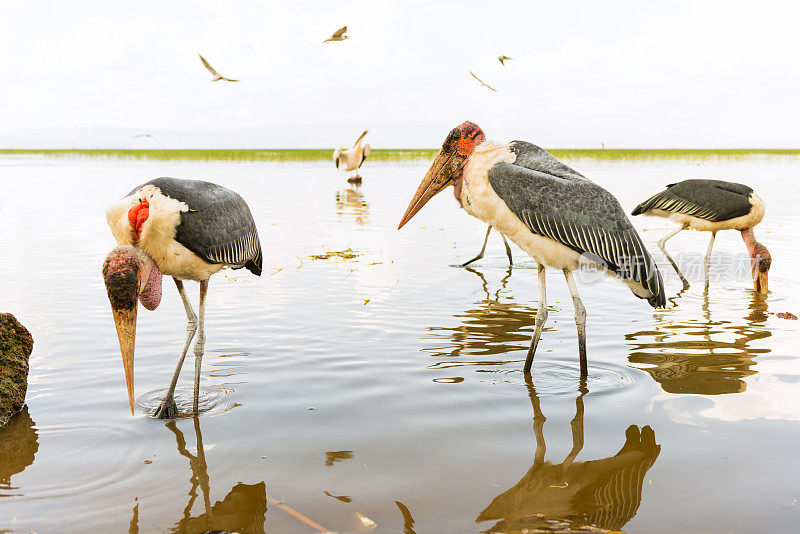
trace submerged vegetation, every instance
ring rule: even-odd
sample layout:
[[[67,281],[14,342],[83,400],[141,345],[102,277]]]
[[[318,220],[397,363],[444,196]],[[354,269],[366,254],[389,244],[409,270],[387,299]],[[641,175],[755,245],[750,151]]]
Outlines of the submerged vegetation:
[[[165,160],[298,162],[309,161],[331,161],[333,149],[317,148],[315,149],[0,149],[0,156],[41,156]],[[753,149],[548,149],[555,157],[566,159],[620,160],[675,159],[704,159],[723,158],[742,159],[756,157],[783,156],[800,156],[800,149]],[[371,161],[394,161],[432,159],[438,149],[373,149],[369,157]]]

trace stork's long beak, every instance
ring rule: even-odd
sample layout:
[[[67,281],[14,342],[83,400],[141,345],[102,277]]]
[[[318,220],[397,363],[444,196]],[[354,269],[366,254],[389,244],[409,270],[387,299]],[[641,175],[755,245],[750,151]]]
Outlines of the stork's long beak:
[[[762,293],[768,293],[768,271],[759,271],[755,277],[754,275],[754,291]]]
[[[467,157],[459,155],[455,152],[446,152],[440,150],[418,188],[399,224],[398,230],[404,226],[431,198],[441,191],[448,185],[452,183],[454,175],[464,162]]]
[[[134,413],[134,355],[136,328],[137,306],[130,309],[113,309],[114,320],[119,341],[125,376],[130,407],[132,416]]]

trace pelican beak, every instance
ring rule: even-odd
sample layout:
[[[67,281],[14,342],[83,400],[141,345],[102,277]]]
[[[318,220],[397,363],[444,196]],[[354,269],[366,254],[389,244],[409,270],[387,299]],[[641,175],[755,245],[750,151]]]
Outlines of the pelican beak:
[[[459,155],[455,150],[447,152],[442,149],[436,156],[431,166],[420,184],[400,222],[398,230],[404,226],[430,199],[453,182],[466,160],[466,156]]]
[[[134,356],[137,308],[135,307],[131,309],[114,309],[113,312],[121,353],[125,375],[130,408],[132,416],[134,413]]]
[[[134,353],[138,299],[140,292],[140,276],[141,264],[138,253],[134,247],[128,245],[117,247],[109,253],[103,265],[102,271],[116,326],[125,375],[131,413],[133,416],[134,410]]]

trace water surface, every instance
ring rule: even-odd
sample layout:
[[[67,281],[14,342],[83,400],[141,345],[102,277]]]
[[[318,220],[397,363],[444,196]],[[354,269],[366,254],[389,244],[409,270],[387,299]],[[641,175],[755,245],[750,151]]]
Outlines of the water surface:
[[[588,312],[589,381],[579,380],[572,303],[562,275],[548,272],[549,317],[529,381],[521,371],[537,308],[536,265],[514,246],[515,266],[510,270],[499,236],[493,232],[485,258],[466,269],[455,267],[479,251],[486,227],[459,210],[449,190],[435,198],[399,233],[395,228],[429,162],[367,163],[361,188],[349,187],[329,163],[222,163],[26,157],[0,157],[0,311],[13,312],[35,338],[26,410],[0,432],[0,530],[48,532],[201,532],[212,528],[249,532],[516,532],[588,525],[644,533],[793,531],[800,520],[800,464],[795,456],[800,430],[800,361],[797,356],[798,322],[779,318],[777,312],[800,313],[795,267],[800,255],[797,238],[798,158],[776,158],[607,162],[571,161],[572,165],[613,192],[627,210],[672,181],[692,177],[728,179],[753,184],[769,208],[756,232],[774,257],[767,299],[752,293],[746,251],[737,232],[720,233],[715,244],[715,265],[707,292],[696,267],[705,252],[709,235],[684,231],[667,244],[673,255],[689,267],[693,286],[685,293],[654,243],[674,225],[661,219],[633,219],[662,269],[670,298],[668,309],[655,311],[617,281],[586,278],[578,285]],[[139,412],[130,417],[116,336],[100,273],[103,257],[115,245],[104,221],[104,207],[139,183],[164,175],[211,180],[235,189],[251,204],[264,248],[264,275],[259,279],[242,270],[219,273],[210,281],[203,376],[203,415],[167,423],[146,417],[167,385],[184,339],[185,315],[174,285],[166,281],[163,302],[156,312],[140,310],[135,369]],[[191,354],[178,387],[179,405],[191,403]],[[194,303],[198,284],[188,284]]]

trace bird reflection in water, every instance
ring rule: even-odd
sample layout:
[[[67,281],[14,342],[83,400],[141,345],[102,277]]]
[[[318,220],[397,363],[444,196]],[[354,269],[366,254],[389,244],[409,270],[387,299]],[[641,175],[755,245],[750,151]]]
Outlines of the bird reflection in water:
[[[669,393],[714,395],[744,392],[746,387],[745,377],[755,374],[756,357],[770,353],[768,346],[752,346],[752,342],[771,337],[771,332],[764,327],[768,316],[765,294],[752,292],[747,315],[743,316],[743,321],[713,320],[707,290],[703,293],[702,318],[692,320],[690,311],[679,309],[688,305],[692,302],[681,302],[684,290],[670,300],[673,309],[668,313],[654,313],[654,328],[626,335],[626,339],[633,343],[629,357],[630,363],[647,365],[640,368],[647,372]]]
[[[453,327],[428,327],[433,337],[447,339],[447,345],[423,349],[437,358],[447,357],[448,360],[436,363],[430,368],[444,368],[468,365],[503,365],[512,362],[487,360],[475,361],[449,361],[450,358],[456,358],[464,355],[482,357],[527,350],[535,323],[536,309],[516,302],[509,298],[504,299],[500,297],[507,284],[512,272],[510,266],[500,282],[500,287],[491,295],[487,280],[480,271],[468,267],[464,269],[475,274],[481,280],[484,298],[475,302],[474,307],[454,316],[462,323]]]
[[[574,461],[584,446],[584,409],[583,398],[587,391],[585,377],[581,381],[576,402],[576,414],[571,423],[573,447],[562,464],[554,464],[545,460],[546,448],[543,427],[546,419],[541,410],[540,403],[530,374],[526,374],[525,379],[534,414],[533,427],[536,444],[533,465],[517,484],[495,498],[479,515],[475,522],[498,521],[485,532],[526,532],[571,531],[589,526],[609,531],[618,531],[636,515],[641,502],[644,477],[659,455],[661,446],[655,443],[655,434],[649,426],[639,427],[632,425],[626,430],[624,445],[615,455],[600,459],[578,462]]]
[[[369,206],[366,201],[363,194],[358,186],[353,186],[336,192],[336,201],[337,215],[344,219],[352,219],[357,225],[365,225],[369,223]]]
[[[7,424],[0,429],[0,497],[7,496],[20,496],[16,492],[19,488],[11,485],[11,478],[22,472],[34,462],[35,455],[38,451],[38,436],[35,424],[28,412],[28,407],[24,406],[22,410],[13,416]]]
[[[189,500],[183,511],[183,516],[170,531],[180,533],[190,533],[212,531],[230,531],[245,534],[263,534],[267,502],[266,487],[263,481],[253,485],[240,483],[236,484],[222,500],[210,505],[210,480],[205,455],[205,451],[198,417],[194,415],[193,419],[196,438],[196,456],[190,453],[184,436],[173,420],[165,425],[175,436],[178,453],[188,459],[191,470]],[[198,487],[202,494],[203,512],[196,516],[190,515],[198,497]],[[134,508],[130,529],[131,534],[138,531],[139,502]]]

